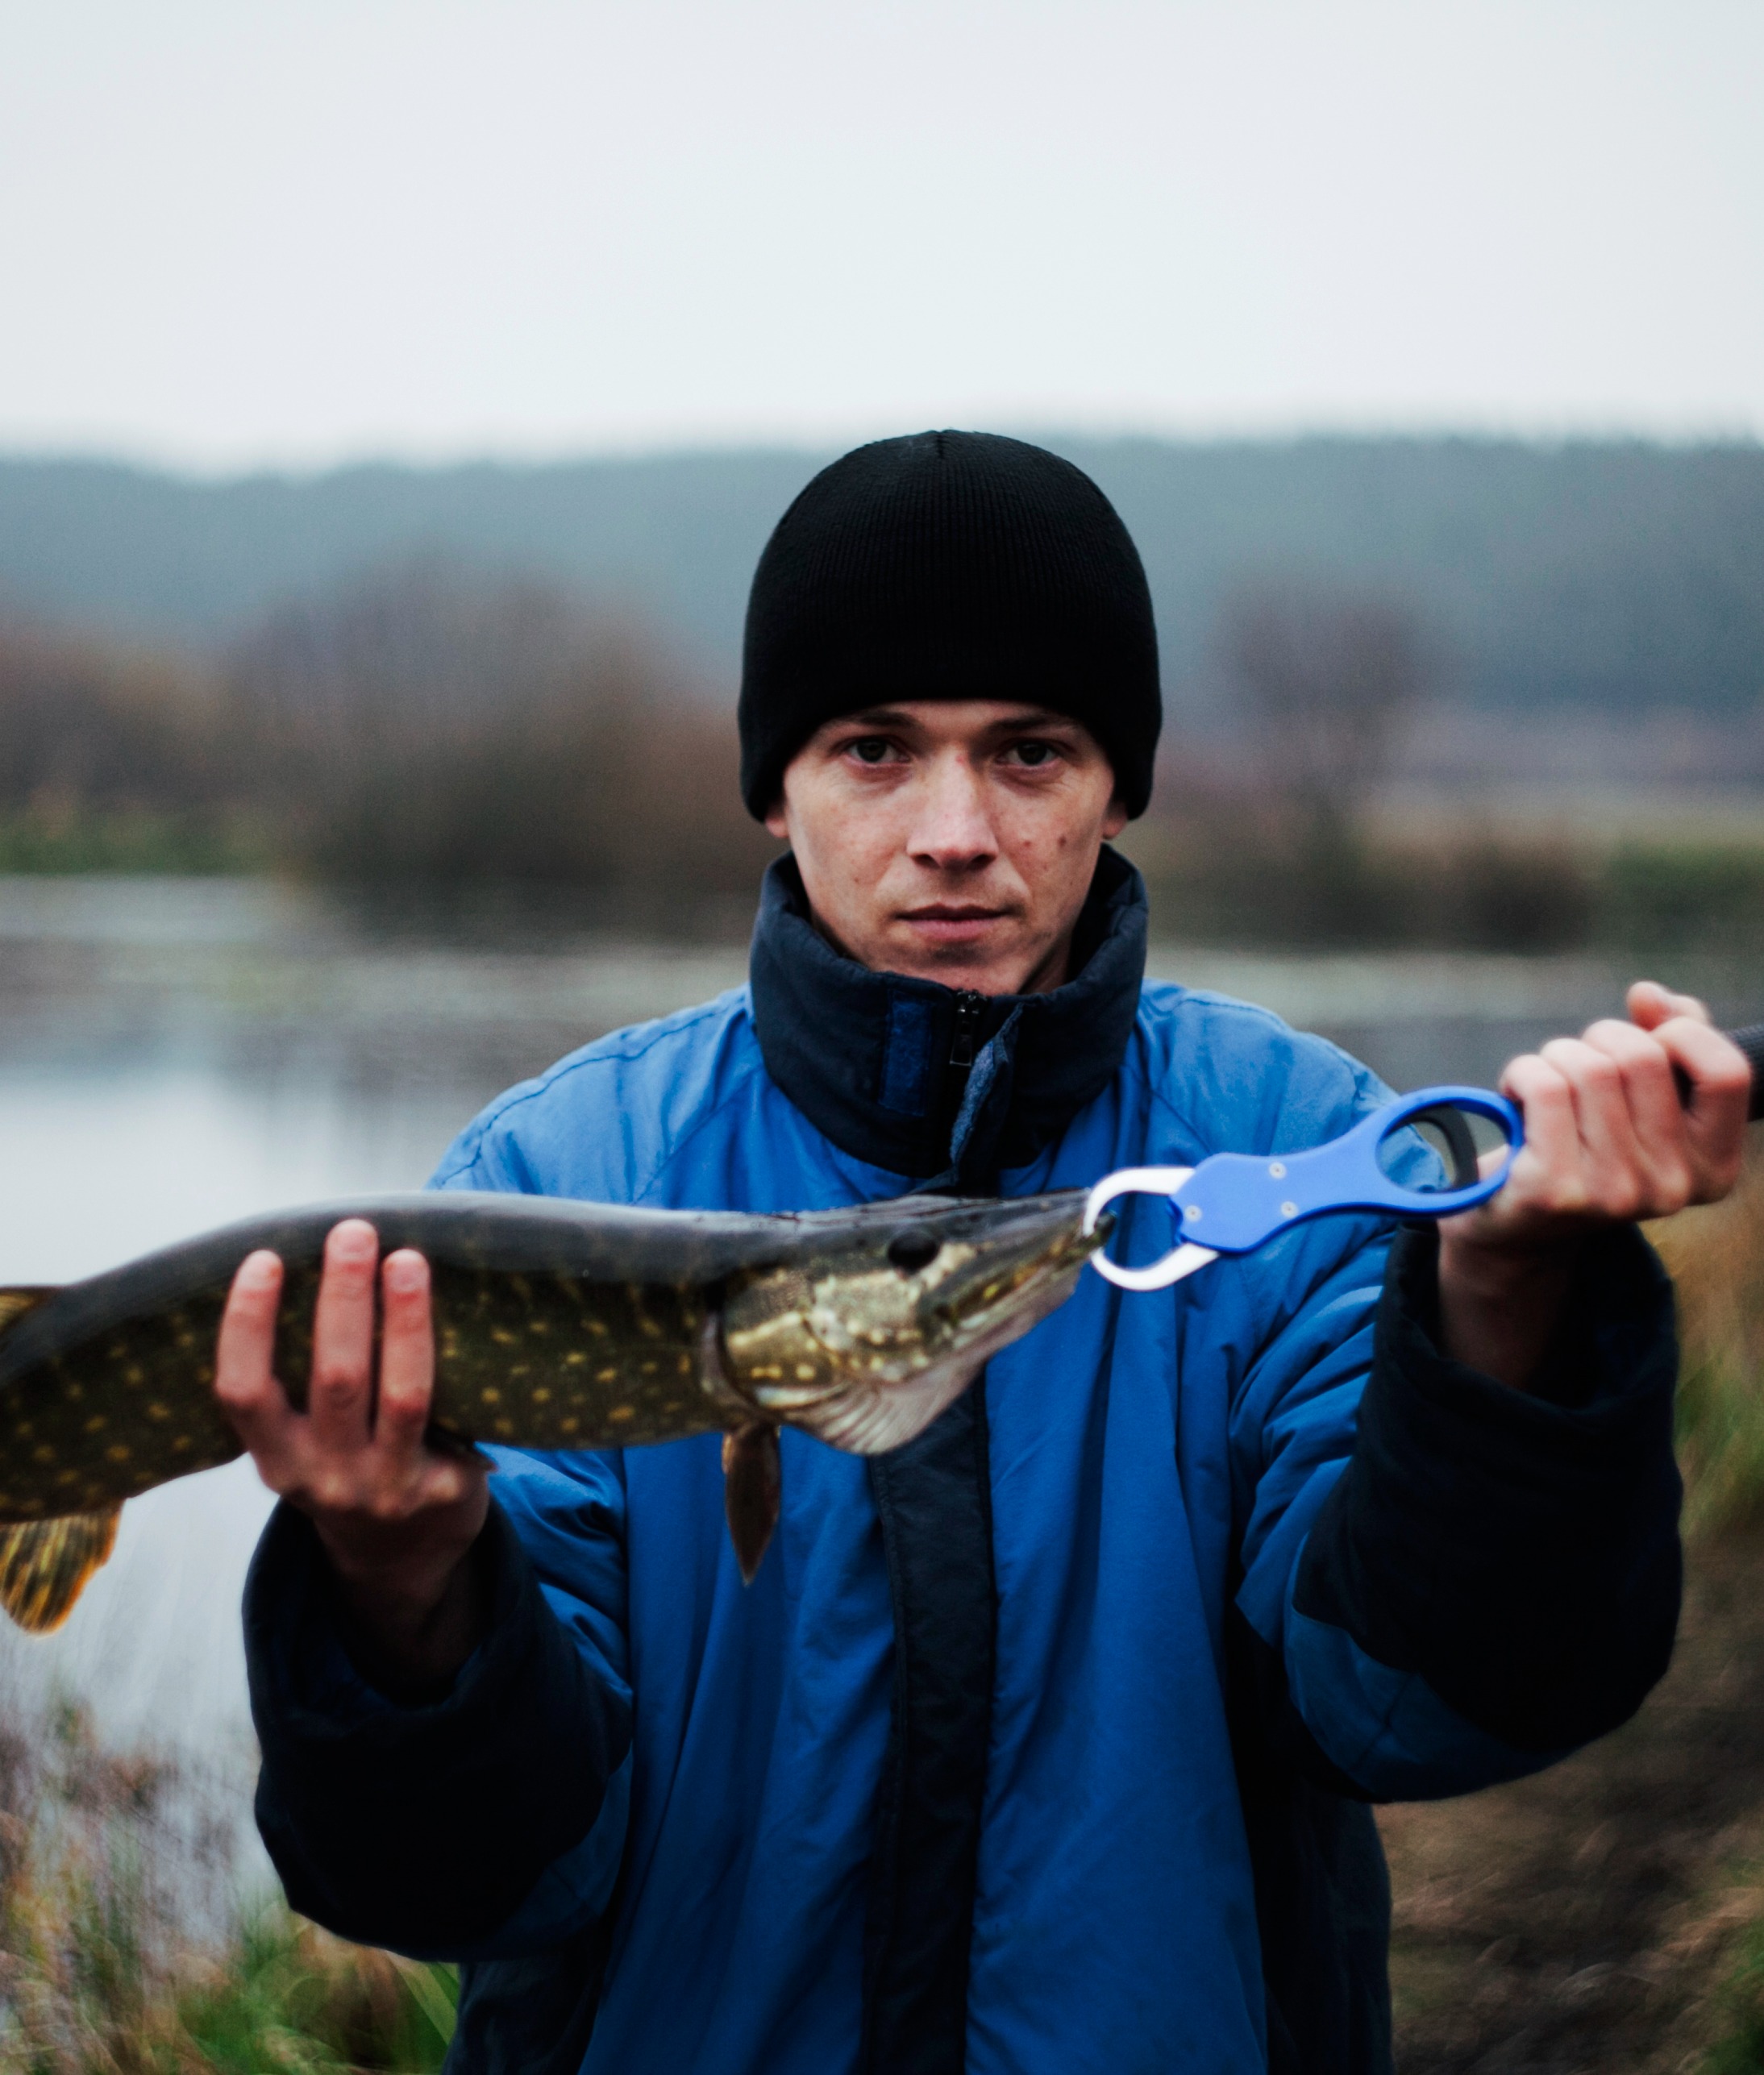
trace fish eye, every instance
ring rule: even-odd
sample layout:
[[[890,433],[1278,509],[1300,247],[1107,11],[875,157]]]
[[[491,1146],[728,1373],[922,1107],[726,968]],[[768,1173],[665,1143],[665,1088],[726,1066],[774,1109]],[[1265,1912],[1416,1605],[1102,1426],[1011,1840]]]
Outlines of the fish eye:
[[[941,1242],[932,1234],[921,1228],[909,1226],[895,1233],[888,1243],[886,1256],[891,1266],[904,1275],[916,1273],[930,1265],[941,1250]]]

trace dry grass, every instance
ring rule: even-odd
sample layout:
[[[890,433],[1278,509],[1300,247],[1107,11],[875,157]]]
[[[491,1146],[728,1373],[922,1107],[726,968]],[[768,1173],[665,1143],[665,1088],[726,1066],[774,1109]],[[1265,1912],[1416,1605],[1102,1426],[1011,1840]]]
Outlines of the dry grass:
[[[274,1905],[237,1912],[225,1798],[172,1768],[102,1753],[79,1710],[64,1707],[28,1733],[0,1736],[0,2075],[317,2075],[439,2068],[451,2027],[450,1974],[343,1944]]]
[[[1690,1558],[1685,1615],[1671,1671],[1633,1724],[1540,1778],[1452,1803],[1392,1808],[1381,1813],[1396,1898],[1393,1973],[1403,2075],[1754,2075],[1764,2069],[1764,1148],[1757,1143],[1742,1185],[1729,1203],[1674,1219],[1652,1234],[1677,1283],[1684,1352],[1680,1420]]]

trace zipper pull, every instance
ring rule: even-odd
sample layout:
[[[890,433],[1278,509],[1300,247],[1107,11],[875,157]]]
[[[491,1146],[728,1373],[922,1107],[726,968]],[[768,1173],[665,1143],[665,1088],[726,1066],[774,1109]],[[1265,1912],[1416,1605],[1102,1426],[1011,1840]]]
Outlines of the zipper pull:
[[[978,993],[964,990],[955,992],[955,1011],[949,1063],[952,1067],[967,1067],[972,1065],[980,1021],[986,998]]]

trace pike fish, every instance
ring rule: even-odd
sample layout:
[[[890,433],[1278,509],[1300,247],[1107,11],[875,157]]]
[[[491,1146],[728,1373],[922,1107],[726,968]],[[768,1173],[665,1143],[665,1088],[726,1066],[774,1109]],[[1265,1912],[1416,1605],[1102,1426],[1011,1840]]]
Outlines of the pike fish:
[[[341,1203],[244,1221],[71,1286],[0,1290],[0,1605],[24,1629],[43,1633],[59,1625],[112,1548],[122,1503],[170,1479],[224,1463],[243,1452],[213,1395],[215,1336],[234,1271],[254,1250],[274,1250],[285,1270],[277,1339],[277,1373],[297,1408],[306,1403],[314,1301],[325,1237],[340,1217],[366,1217],[386,1250],[414,1247],[431,1262],[437,1367],[429,1438],[456,1449],[488,1441],[556,1451],[647,1444],[722,1431],[727,1523],[744,1578],[755,1573],[780,1510],[778,1428],[787,1424],[848,1452],[879,1453],[910,1440],[959,1395],[984,1362],[1063,1301],[1109,1229],[1083,1233],[1084,1191],[1012,1200],[961,1201],[926,1196],[797,1216],[653,1211],[554,1199],[445,1191]]]

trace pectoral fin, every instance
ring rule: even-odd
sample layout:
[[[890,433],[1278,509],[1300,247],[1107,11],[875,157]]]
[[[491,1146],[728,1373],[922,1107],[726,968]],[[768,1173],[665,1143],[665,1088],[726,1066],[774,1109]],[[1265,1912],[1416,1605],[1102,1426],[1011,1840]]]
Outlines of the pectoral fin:
[[[744,1583],[751,1584],[763,1557],[780,1513],[781,1475],[777,1428],[768,1422],[743,1425],[724,1435],[722,1457],[725,1481],[726,1517]]]
[[[107,1561],[114,1545],[120,1506],[98,1512],[0,1528],[0,1605],[18,1625],[34,1635],[51,1632],[64,1621],[91,1576]]]

